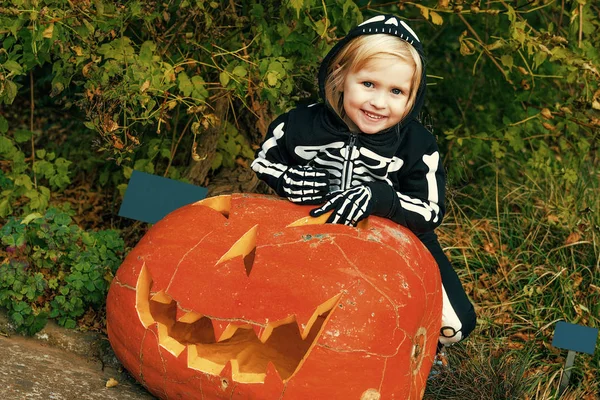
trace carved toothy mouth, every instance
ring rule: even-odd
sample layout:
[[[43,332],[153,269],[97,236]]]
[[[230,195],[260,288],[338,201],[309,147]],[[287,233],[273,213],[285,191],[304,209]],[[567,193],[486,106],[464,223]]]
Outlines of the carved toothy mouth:
[[[233,320],[226,320],[183,309],[167,294],[163,291],[151,293],[152,279],[144,264],[140,273],[136,287],[136,308],[142,324],[147,328],[156,323],[159,345],[177,357],[187,348],[187,367],[218,376],[230,361],[233,381],[249,383],[260,383],[265,381],[268,367],[272,364],[282,380],[287,381],[300,367],[319,337],[330,313],[337,303],[340,295],[335,296],[317,307],[303,330],[299,328],[294,314],[284,319],[263,324],[251,321]]]

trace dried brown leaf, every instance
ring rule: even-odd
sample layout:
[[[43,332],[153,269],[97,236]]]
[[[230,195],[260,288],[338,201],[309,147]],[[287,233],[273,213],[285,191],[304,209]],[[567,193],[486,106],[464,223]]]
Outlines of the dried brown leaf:
[[[118,381],[113,378],[109,378],[107,382],[106,381],[106,386],[107,388],[111,388],[116,386],[120,383]]]
[[[543,108],[540,113],[545,118],[550,120],[554,118],[552,115],[551,111],[547,108]]]
[[[569,245],[578,242],[581,238],[581,234],[578,232],[572,232],[567,238],[565,242],[566,245]]]
[[[489,254],[495,254],[496,252],[495,246],[493,243],[487,242],[486,242],[483,247],[485,252]]]
[[[141,86],[140,89],[140,93],[144,93],[150,86],[150,80],[146,80]]]

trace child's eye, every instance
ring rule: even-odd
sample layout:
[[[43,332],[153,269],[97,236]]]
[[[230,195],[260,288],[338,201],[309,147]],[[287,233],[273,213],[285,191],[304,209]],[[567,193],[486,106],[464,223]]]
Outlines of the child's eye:
[[[363,85],[368,88],[369,88],[373,87],[373,83],[371,82],[366,81],[362,83],[364,84]]]
[[[392,93],[395,95],[399,95],[403,93],[402,92],[400,89],[394,88],[396,89],[392,89]]]

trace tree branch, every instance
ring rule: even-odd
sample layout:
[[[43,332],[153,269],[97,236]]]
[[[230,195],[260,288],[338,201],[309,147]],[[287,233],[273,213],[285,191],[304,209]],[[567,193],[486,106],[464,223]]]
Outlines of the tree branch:
[[[508,76],[504,70],[496,60],[489,50],[486,47],[484,43],[472,26],[466,20],[463,15],[459,13],[458,16],[463,22],[466,25],[468,29],[479,42],[481,45],[483,50],[490,59],[502,73],[507,82],[508,82],[512,85],[513,83]]]

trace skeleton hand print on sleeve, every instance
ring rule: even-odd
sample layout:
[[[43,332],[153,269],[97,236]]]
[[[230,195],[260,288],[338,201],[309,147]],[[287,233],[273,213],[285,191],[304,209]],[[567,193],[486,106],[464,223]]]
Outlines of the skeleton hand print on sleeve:
[[[367,217],[371,214],[373,206],[373,196],[370,188],[366,186],[361,185],[346,190],[333,193],[325,204],[318,208],[310,211],[310,216],[317,217],[331,210],[334,210],[327,221],[328,223],[343,224],[349,226],[356,226],[358,222]]]
[[[281,178],[281,183],[283,192],[287,199],[295,203],[306,204],[319,204],[323,202],[329,192],[329,173],[326,169],[321,169],[308,166],[295,166],[287,169]]]

